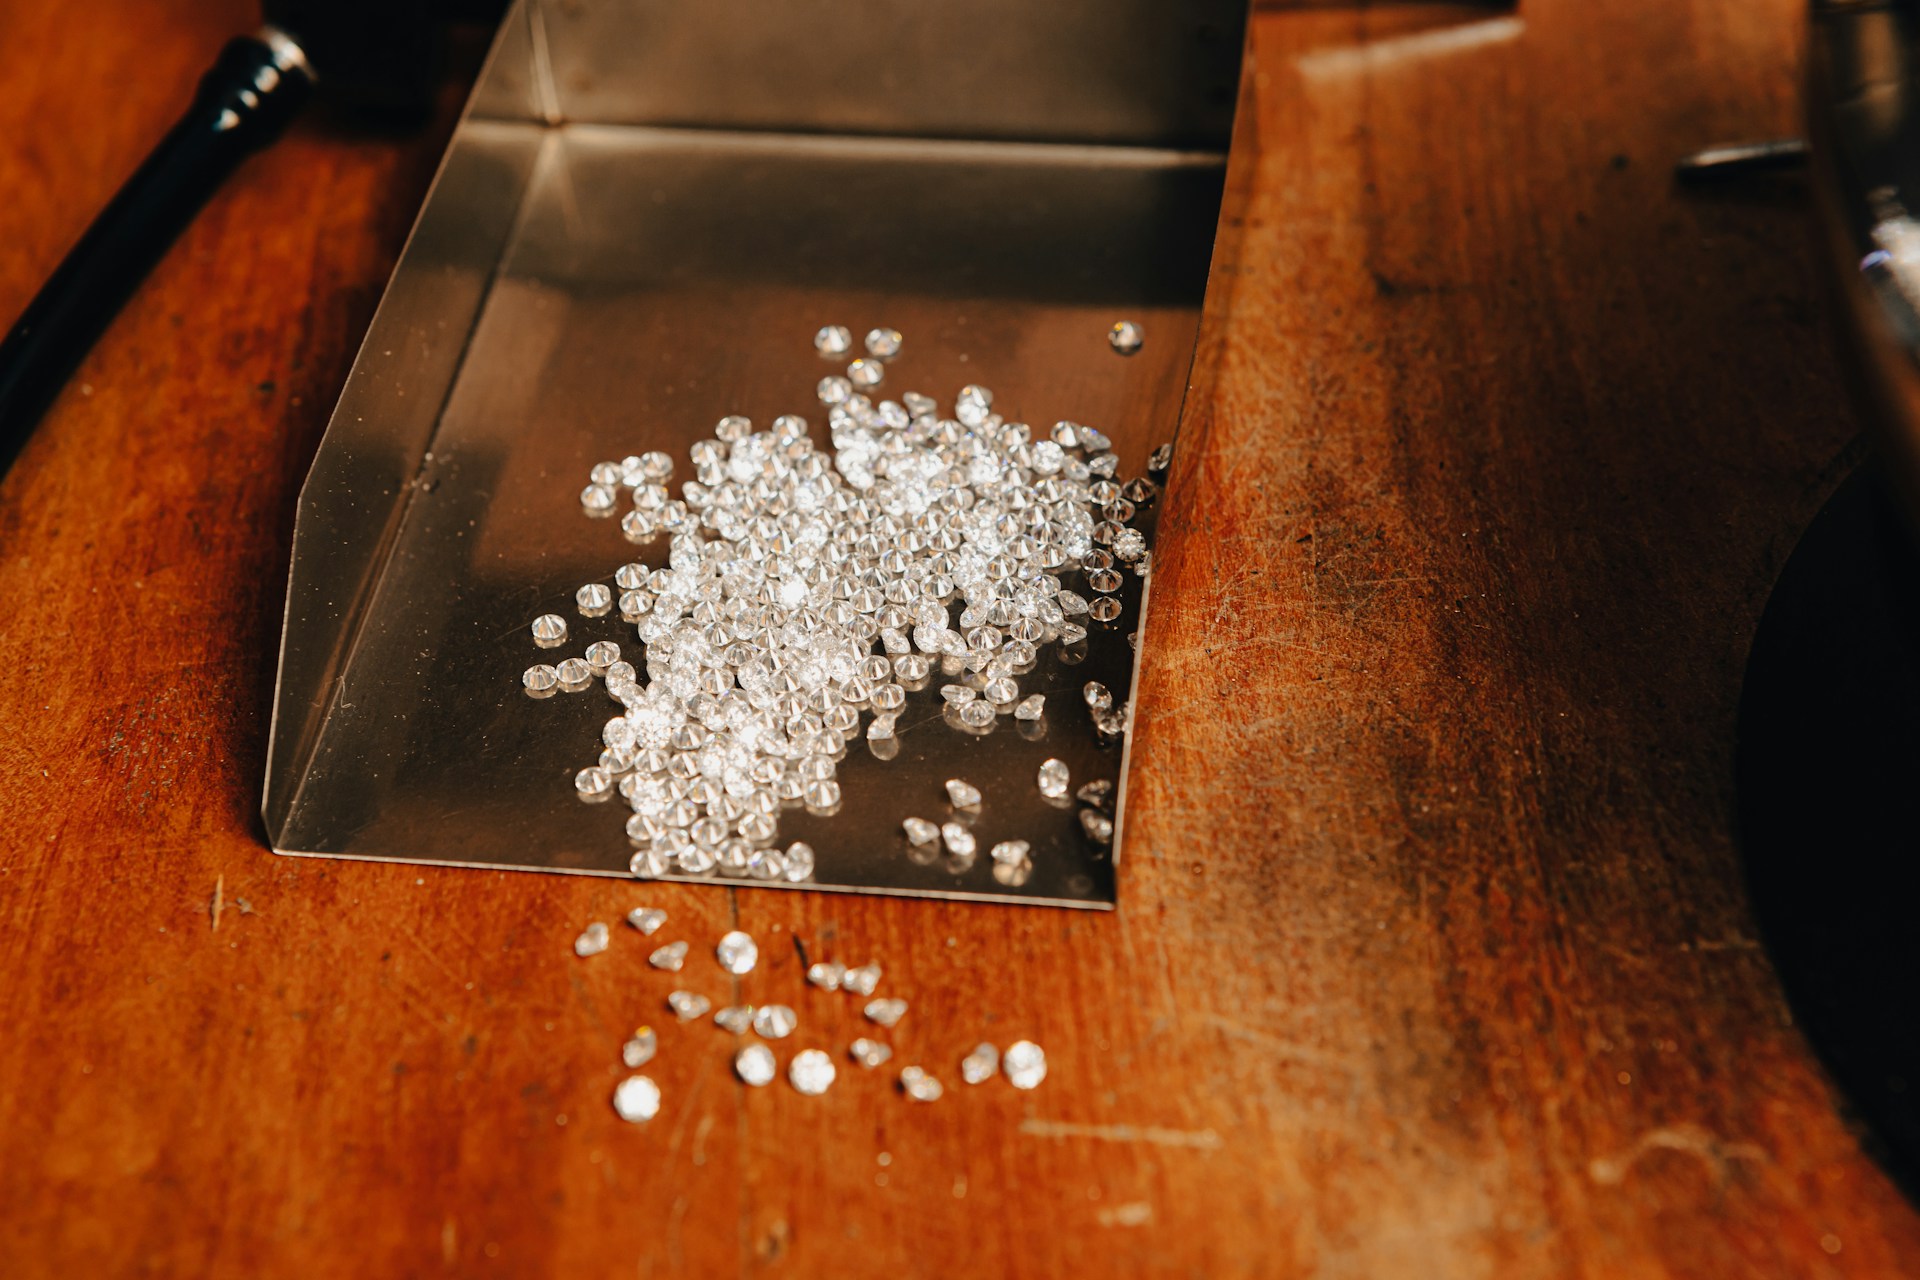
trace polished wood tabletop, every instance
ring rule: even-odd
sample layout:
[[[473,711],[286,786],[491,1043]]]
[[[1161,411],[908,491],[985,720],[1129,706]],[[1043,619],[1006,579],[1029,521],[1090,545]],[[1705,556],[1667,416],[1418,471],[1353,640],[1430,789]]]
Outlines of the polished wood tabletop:
[[[0,489],[0,1267],[8,1277],[360,1275],[1305,1276],[1887,1276],[1920,1272],[1920,1218],[1868,1155],[1791,1016],[1744,905],[1732,818],[1734,711],[1756,617],[1798,532],[1860,456],[1820,307],[1805,195],[1790,183],[1694,196],[1674,189],[1670,164],[1697,145],[1795,131],[1801,0],[1529,0],[1518,9],[1361,6],[1259,12],[1194,392],[1169,487],[1136,724],[1129,842],[1115,915],[274,858],[256,818],[295,492],[452,124],[456,92],[424,133],[369,136],[315,115],[246,167],[181,240],[90,357]],[[624,1034],[661,1013],[640,943],[621,929],[608,955],[576,961],[574,934],[648,901],[699,947],[735,923],[763,941],[747,994],[800,991],[791,941],[887,968],[886,989],[911,1001],[899,1062],[971,1035],[1044,1044],[1052,1074],[1035,1092],[958,1086],[929,1106],[849,1069],[823,1099],[738,1086],[717,1036],[675,1036],[650,1069],[667,1096],[658,1120],[628,1126],[609,1107]],[[0,13],[0,310],[11,317],[178,110],[220,43],[256,17],[238,0],[15,0]],[[844,998],[795,994],[803,1023],[844,1045],[861,1024]]]

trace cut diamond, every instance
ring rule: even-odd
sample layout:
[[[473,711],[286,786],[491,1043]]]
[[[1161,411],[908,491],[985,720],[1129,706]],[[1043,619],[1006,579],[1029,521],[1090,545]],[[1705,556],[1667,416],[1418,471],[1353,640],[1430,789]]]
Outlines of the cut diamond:
[[[961,809],[973,809],[981,806],[982,794],[978,788],[960,778],[950,778],[944,784],[952,806]]]
[[[723,1029],[735,1035],[742,1035],[752,1027],[755,1011],[751,1005],[724,1007],[714,1014],[714,1022]]]
[[[797,1018],[793,1009],[784,1005],[766,1005],[753,1010],[753,1030],[764,1039],[780,1039],[790,1035],[797,1025]]]
[[[734,1069],[740,1080],[751,1087],[762,1087],[770,1083],[777,1073],[776,1061],[772,1050],[764,1044],[749,1044],[739,1049],[734,1058]]]
[[[853,341],[851,331],[845,326],[832,325],[823,327],[816,334],[814,340],[815,349],[820,356],[831,359],[844,356],[851,350]]]
[[[1112,694],[1106,686],[1097,681],[1087,683],[1083,690],[1084,700],[1090,709],[1097,712],[1111,709],[1113,705]]]
[[[523,675],[523,686],[531,692],[546,692],[553,689],[558,679],[555,668],[547,664],[538,664],[528,668]]]
[[[899,1078],[900,1086],[907,1096],[915,1101],[930,1102],[938,1100],[944,1093],[941,1083],[918,1066],[902,1067]]]
[[[962,1060],[960,1068],[963,1081],[970,1085],[980,1084],[994,1076],[999,1069],[999,1052],[993,1044],[984,1042],[979,1044]]]
[[[706,1014],[711,1008],[711,1001],[705,996],[676,989],[668,995],[667,1002],[671,1010],[683,1021],[696,1019]]]
[[[545,648],[563,642],[567,634],[567,624],[565,618],[556,614],[546,614],[538,617],[533,621],[531,628],[533,639]]]
[[[664,945],[649,955],[649,964],[654,968],[675,973],[681,969],[689,949],[689,944],[683,940]]]
[[[899,331],[886,328],[874,328],[865,335],[865,347],[868,353],[877,359],[889,359],[898,354],[902,346],[903,338]]]
[[[1030,843],[1025,840],[1013,840],[996,843],[992,848],[990,856],[996,864],[1017,865],[1027,860],[1030,853]]]
[[[1021,700],[1016,706],[1014,712],[1016,719],[1023,721],[1038,721],[1044,715],[1045,695],[1036,693]]]
[[[789,1066],[788,1079],[793,1088],[804,1095],[816,1096],[824,1093],[834,1081],[837,1071],[830,1057],[823,1050],[809,1049],[796,1054]]]
[[[1037,1044],[1023,1040],[1008,1047],[1002,1059],[1001,1067],[1011,1084],[1022,1090],[1032,1090],[1046,1077],[1047,1069],[1045,1054]]]
[[[1105,807],[1113,792],[1113,781],[1105,779],[1099,779],[1084,784],[1076,793],[1076,797],[1082,804],[1098,807]]]
[[[752,971],[757,962],[759,954],[756,942],[745,932],[734,930],[724,935],[716,947],[716,957],[723,968],[733,975],[743,975]]]
[[[1097,809],[1084,808],[1079,811],[1081,824],[1088,839],[1097,844],[1105,845],[1110,843],[1113,835],[1113,821],[1106,814]]]
[[[1057,758],[1048,758],[1039,768],[1037,779],[1038,788],[1043,796],[1053,799],[1066,797],[1070,784],[1069,769],[1065,762]]]
[[[890,1046],[880,1042],[862,1037],[853,1041],[848,1052],[852,1060],[862,1067],[871,1069],[883,1064],[891,1058],[893,1052]]]
[[[940,833],[947,850],[957,856],[964,857],[974,854],[976,847],[976,838],[969,829],[957,822],[949,822],[941,826]]]
[[[605,614],[611,607],[613,600],[612,591],[603,583],[592,583],[581,586],[576,593],[576,603],[579,610],[584,616],[599,616]]]
[[[651,935],[661,927],[667,919],[667,913],[663,910],[655,908],[638,907],[631,910],[626,917],[627,923],[644,935]]]
[[[1140,326],[1131,321],[1123,320],[1113,324],[1108,333],[1108,341],[1113,350],[1124,356],[1130,356],[1138,352],[1143,346],[1144,336]]]
[[[616,1088],[613,1095],[613,1105],[617,1113],[623,1120],[633,1123],[641,1123],[654,1119],[660,1108],[661,1094],[657,1085],[649,1077],[636,1075],[623,1080]]]
[[[908,1007],[906,1000],[880,998],[869,1001],[864,1008],[864,1013],[867,1018],[878,1025],[891,1028],[897,1024],[907,1011]]]
[[[936,823],[917,817],[909,817],[903,821],[903,828],[909,842],[916,846],[926,846],[940,839],[941,829]]]
[[[846,975],[846,967],[838,962],[817,962],[810,966],[807,972],[807,980],[811,985],[824,990],[832,991],[839,990]]]
[[[606,795],[613,784],[607,770],[598,766],[594,766],[579,771],[576,775],[576,789],[581,796],[592,797]]]
[[[577,956],[587,957],[599,954],[606,950],[609,944],[609,929],[604,923],[595,922],[589,924],[586,928],[576,939],[574,947]]]
[[[629,1069],[637,1069],[653,1059],[657,1050],[657,1035],[650,1026],[643,1026],[635,1030],[634,1034],[622,1045],[622,1060]]]

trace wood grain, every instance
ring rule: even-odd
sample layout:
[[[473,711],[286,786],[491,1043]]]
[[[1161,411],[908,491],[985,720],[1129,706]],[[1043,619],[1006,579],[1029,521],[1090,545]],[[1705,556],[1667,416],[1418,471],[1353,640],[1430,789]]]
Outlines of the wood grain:
[[[9,1276],[363,1274],[1646,1276],[1896,1276],[1920,1259],[1920,1220],[1861,1151],[1788,1014],[1742,904],[1730,813],[1734,706],[1753,623],[1792,540],[1856,455],[1813,297],[1804,211],[1792,198],[1680,196],[1668,164],[1703,142],[1792,129],[1798,0],[1530,3],[1516,16],[1430,9],[1262,11],[1194,403],[1171,481],[1137,729],[1134,824],[1117,916],[275,860],[255,818],[293,494],[446,134],[370,141],[309,124],[242,172],[135,298],[0,489],[0,625],[10,676],[0,688],[0,1253]],[[173,113],[244,4],[20,2],[0,23],[0,311],[11,315]],[[798,988],[798,953],[878,960],[912,1008],[897,1041],[946,1077],[974,1039],[1041,1041],[1053,1074],[1034,1094],[982,1087],[917,1107],[851,1068],[825,1099],[737,1087],[711,1029],[663,1028],[661,1118],[636,1130],[607,1107],[624,1032],[662,1012],[636,936],[584,964],[567,953],[575,931],[648,900],[700,948],[737,920],[768,957],[739,987],[747,1000],[793,996],[803,1045],[840,1046],[857,1031],[851,1002]]]

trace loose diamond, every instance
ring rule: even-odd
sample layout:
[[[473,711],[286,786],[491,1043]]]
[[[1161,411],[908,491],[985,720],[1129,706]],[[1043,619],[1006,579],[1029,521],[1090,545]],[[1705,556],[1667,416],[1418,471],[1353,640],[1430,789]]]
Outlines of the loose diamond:
[[[751,1087],[763,1087],[771,1082],[777,1073],[776,1061],[772,1050],[767,1045],[755,1043],[744,1046],[734,1056],[734,1069],[741,1081]]]
[[[1117,621],[1123,613],[1123,607],[1120,601],[1112,596],[1100,596],[1090,603],[1089,615],[1095,622],[1110,623]]]
[[[945,1091],[939,1081],[927,1073],[920,1066],[909,1066],[902,1069],[899,1078],[900,1086],[909,1098],[923,1102],[937,1101]]]
[[[793,1009],[784,1005],[766,1005],[753,1010],[753,1030],[764,1039],[780,1039],[790,1035],[797,1025],[797,1018]]]
[[[753,1007],[744,1005],[722,1008],[714,1014],[714,1022],[723,1029],[735,1035],[742,1035],[753,1026],[754,1011]]]
[[[890,1028],[897,1024],[907,1011],[908,1006],[906,1000],[881,998],[869,1001],[864,1008],[865,1016],[871,1021],[879,1025]]]
[[[636,1075],[623,1080],[616,1088],[613,1095],[613,1105],[618,1115],[626,1122],[640,1123],[652,1120],[658,1113],[662,1096],[658,1087],[649,1077]]]
[[[962,1061],[960,1069],[963,1081],[970,1085],[980,1084],[994,1076],[999,1069],[999,1052],[992,1043],[979,1043]]]
[[[978,788],[962,779],[950,778],[944,783],[952,807],[963,809],[974,809],[980,806],[983,796]]]
[[[1157,446],[1150,455],[1147,464],[1148,474],[1163,475],[1170,469],[1173,454],[1173,443],[1169,442]]]
[[[956,856],[965,857],[972,855],[976,849],[976,837],[964,826],[954,821],[941,825],[940,834],[948,851]]]
[[[649,964],[654,968],[670,972],[677,972],[681,969],[689,949],[689,944],[683,940],[664,945],[649,955]]]
[[[874,962],[863,966],[847,970],[842,981],[843,989],[852,994],[863,997],[870,996],[877,987],[882,975],[881,967]]]
[[[865,348],[870,355],[878,359],[889,359],[898,354],[902,346],[903,338],[899,331],[886,328],[874,328],[865,335]]]
[[[962,723],[973,728],[985,728],[993,723],[995,715],[994,707],[986,701],[976,701],[962,706],[957,714]]]
[[[1069,769],[1065,762],[1057,758],[1050,758],[1040,766],[1037,779],[1038,788],[1043,796],[1053,799],[1066,797],[1070,782]]]
[[[677,990],[668,995],[667,1002],[671,1010],[683,1021],[693,1020],[705,1015],[711,1008],[711,1002],[707,997],[694,993]]]
[[[638,907],[631,910],[626,917],[627,923],[644,935],[650,935],[657,931],[667,920],[667,913],[663,910],[655,908]]]
[[[1131,321],[1123,320],[1113,324],[1108,333],[1108,341],[1113,350],[1124,356],[1130,356],[1138,352],[1143,346],[1144,336],[1140,326]]]
[[[896,714],[879,714],[869,724],[866,736],[871,741],[883,741],[895,738]]]
[[[787,881],[797,883],[809,879],[813,876],[816,865],[814,850],[806,842],[796,841],[789,845],[784,856],[785,864],[783,875]]]
[[[1045,696],[1041,694],[1033,694],[1023,699],[1016,705],[1014,713],[1016,718],[1023,721],[1038,721],[1044,713]]]
[[[716,947],[716,956],[723,968],[733,975],[743,975],[750,972],[756,965],[759,954],[756,942],[745,932],[735,930],[725,934]]]
[[[584,657],[594,674],[604,676],[620,659],[620,650],[618,645],[609,641],[599,641],[589,645],[585,652]]]
[[[531,628],[533,639],[544,647],[549,647],[565,640],[567,633],[567,623],[564,617],[556,614],[546,614],[538,617],[533,621]]]
[[[576,775],[576,790],[583,796],[591,797],[604,795],[611,789],[612,782],[607,770],[596,766],[580,770]]]
[[[939,691],[944,701],[950,705],[958,707],[972,702],[978,697],[978,691],[966,686],[955,684],[942,685]]]
[[[852,332],[845,326],[832,325],[823,327],[815,334],[814,345],[817,352],[823,358],[834,359],[846,355],[852,348]]]
[[[1113,781],[1105,779],[1100,779],[1086,783],[1076,793],[1076,798],[1083,804],[1096,807],[1105,807],[1113,792]]]
[[[555,667],[545,664],[538,664],[528,668],[523,675],[524,688],[532,692],[545,692],[553,689],[558,679]]]
[[[910,843],[916,846],[924,846],[932,844],[940,838],[941,830],[936,823],[917,817],[909,817],[903,821],[903,828]]]
[[[1113,821],[1104,813],[1094,808],[1083,808],[1079,813],[1081,824],[1088,839],[1097,844],[1105,845],[1110,843],[1113,835]]]
[[[1025,840],[1013,840],[996,843],[992,848],[990,856],[996,864],[1017,865],[1027,860],[1030,853],[1030,843]]]
[[[611,590],[605,585],[598,582],[581,586],[576,593],[576,603],[579,610],[584,616],[599,616],[605,614],[611,607],[613,600]]]
[[[604,923],[596,922],[591,924],[575,939],[574,948],[577,956],[587,957],[599,954],[605,951],[609,944],[609,929]]]
[[[650,1026],[641,1026],[622,1046],[622,1060],[629,1069],[637,1069],[653,1059],[657,1050],[657,1035]]]
[[[556,675],[562,688],[570,692],[578,692],[586,688],[591,679],[592,671],[588,664],[581,658],[567,658],[556,666]]]
[[[853,1061],[864,1068],[871,1069],[883,1064],[891,1058],[893,1052],[890,1046],[880,1042],[865,1038],[858,1038],[851,1043],[849,1054]]]
[[[1110,690],[1103,684],[1096,682],[1087,682],[1083,690],[1083,697],[1088,707],[1093,711],[1107,711],[1113,707],[1113,699]]]
[[[847,366],[847,378],[855,387],[870,388],[881,383],[884,377],[884,367],[876,360],[856,359]]]
[[[1034,1043],[1022,1040],[1008,1047],[1002,1059],[1001,1066],[1010,1083],[1019,1089],[1031,1090],[1045,1079],[1047,1072],[1046,1058],[1042,1049]]]
[[[1129,528],[1123,530],[1115,536],[1112,546],[1113,553],[1119,560],[1131,563],[1138,560],[1145,555],[1147,548],[1144,535],[1138,530]]]
[[[816,1096],[822,1094],[831,1086],[837,1073],[831,1058],[823,1050],[809,1049],[796,1054],[790,1063],[788,1075],[792,1088],[805,1095]]]
[[[815,987],[829,991],[839,990],[847,973],[845,966],[837,962],[817,962],[810,966],[807,972],[807,981]]]

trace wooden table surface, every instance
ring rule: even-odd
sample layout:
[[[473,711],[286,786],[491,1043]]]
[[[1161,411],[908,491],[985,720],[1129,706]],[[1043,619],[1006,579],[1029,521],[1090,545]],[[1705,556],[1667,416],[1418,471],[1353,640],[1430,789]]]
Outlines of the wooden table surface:
[[[1747,645],[1776,569],[1858,451],[1817,308],[1805,205],[1793,191],[1682,196],[1668,166],[1697,144],[1794,130],[1801,0],[1529,0],[1517,14],[1424,7],[1262,12],[1194,404],[1171,481],[1137,727],[1131,839],[1115,916],[274,859],[256,817],[294,493],[449,129],[454,98],[429,136],[367,139],[313,120],[245,169],[176,248],[97,349],[0,490],[0,1193],[0,1267],[9,1276],[517,1275],[1870,1276],[1920,1269],[1920,1219],[1862,1150],[1790,1016],[1743,905],[1731,823],[1733,719]],[[734,920],[766,944],[747,999],[798,990],[790,934],[851,961],[877,958],[913,1008],[897,1039],[953,1080],[952,1051],[977,1036],[1045,1044],[1053,1074],[1035,1093],[981,1087],[918,1106],[851,1070],[825,1099],[737,1086],[717,1037],[668,1027],[660,1118],[633,1128],[608,1107],[623,1033],[658,1014],[660,984],[628,930],[591,963],[569,954],[577,930],[644,900],[671,912],[669,933],[705,946]],[[0,311],[11,316],[177,109],[220,41],[252,20],[242,2],[17,0],[0,17]],[[859,1025],[846,999],[804,993],[802,1038],[843,1045]]]

